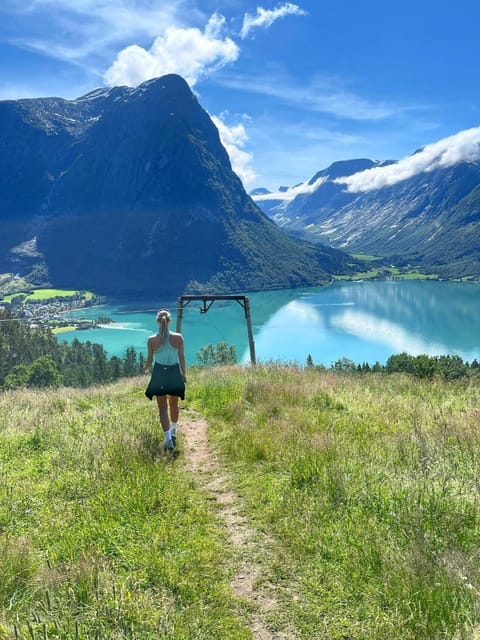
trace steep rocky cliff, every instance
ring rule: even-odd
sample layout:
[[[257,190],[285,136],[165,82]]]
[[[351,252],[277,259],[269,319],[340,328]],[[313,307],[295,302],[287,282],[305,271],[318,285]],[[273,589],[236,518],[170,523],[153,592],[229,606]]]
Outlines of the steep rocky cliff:
[[[353,261],[344,253],[292,239],[269,220],[245,192],[220,141],[218,131],[182,78],[173,74],[147,82],[134,89],[123,87],[99,90],[71,102],[57,98],[0,102],[0,190],[1,270],[30,272],[31,277],[46,278],[53,284],[115,294],[149,293],[154,294],[179,293],[186,290],[232,291],[306,285],[328,281],[332,273],[348,273]]]

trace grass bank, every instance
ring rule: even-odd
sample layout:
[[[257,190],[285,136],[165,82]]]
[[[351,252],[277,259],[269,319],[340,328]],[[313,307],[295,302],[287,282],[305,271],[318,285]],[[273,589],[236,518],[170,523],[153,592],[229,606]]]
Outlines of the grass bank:
[[[157,411],[143,396],[144,378],[86,391],[65,390],[4,392],[0,399],[0,638],[99,638],[174,639],[209,638],[221,640],[251,637],[236,612],[223,568],[224,539],[207,499],[196,490],[191,478],[182,471],[181,461],[167,461],[161,454],[163,440],[159,435]]]
[[[210,420],[210,437],[235,486],[251,528],[266,532],[271,541],[269,579],[278,591],[280,608],[268,620],[273,633],[289,628],[288,639],[459,640],[475,638],[479,631],[480,545],[479,455],[480,389],[474,379],[458,382],[424,381],[402,375],[352,374],[271,365],[252,368],[228,367],[191,370],[183,416],[195,408]],[[143,396],[144,379],[134,379],[91,390],[11,391],[0,396],[0,637],[41,638],[252,639],[240,602],[231,595],[227,537],[208,495],[201,491],[178,457],[174,462],[163,459],[155,409]]]
[[[301,638],[419,640],[474,638],[478,635],[480,577],[478,559],[480,544],[479,456],[480,390],[478,382],[446,383],[440,380],[424,381],[402,375],[352,375],[271,366],[248,369],[203,370],[199,375],[191,395],[211,422],[211,436],[229,464],[247,504],[249,518],[275,538],[279,554],[275,569],[278,584],[286,595],[285,611]]]

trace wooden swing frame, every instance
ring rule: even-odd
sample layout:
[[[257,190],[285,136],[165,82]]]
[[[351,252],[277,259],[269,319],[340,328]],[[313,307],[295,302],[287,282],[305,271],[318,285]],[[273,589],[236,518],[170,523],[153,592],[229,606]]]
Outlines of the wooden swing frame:
[[[254,341],[251,320],[249,300],[247,296],[235,295],[183,295],[178,297],[177,312],[176,331],[181,334],[181,327],[183,314],[183,310],[193,301],[200,301],[203,305],[200,309],[200,313],[206,314],[216,300],[227,301],[236,301],[244,310],[247,327],[250,355],[250,360],[252,365],[256,364],[255,346]]]

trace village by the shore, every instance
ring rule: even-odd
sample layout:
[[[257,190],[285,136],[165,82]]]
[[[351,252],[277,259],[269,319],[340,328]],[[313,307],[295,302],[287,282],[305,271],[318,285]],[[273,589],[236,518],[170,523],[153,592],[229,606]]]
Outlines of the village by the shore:
[[[103,299],[89,292],[54,292],[59,294],[45,298],[45,290],[36,290],[36,292],[22,293],[0,299],[0,308],[9,309],[15,312],[16,317],[27,322],[31,328],[41,327],[50,329],[55,333],[76,330],[86,330],[114,322],[110,318],[99,315],[99,318],[71,318],[65,312],[74,311],[84,308],[91,308],[102,304]],[[44,294],[38,296],[39,292]]]

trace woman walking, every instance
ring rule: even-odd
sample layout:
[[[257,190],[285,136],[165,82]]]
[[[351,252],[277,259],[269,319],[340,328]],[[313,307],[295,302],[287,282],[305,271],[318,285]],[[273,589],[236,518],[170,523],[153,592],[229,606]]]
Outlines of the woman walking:
[[[178,398],[184,399],[186,378],[186,374],[184,350],[184,342],[182,334],[171,332],[169,328],[171,321],[171,315],[168,310],[162,309],[157,312],[156,320],[159,327],[159,332],[149,337],[147,342],[148,354],[145,366],[145,373],[149,373],[153,361],[154,366],[151,372],[151,379],[144,394],[151,400],[155,395],[158,405],[160,421],[165,437],[164,450],[173,452],[176,446],[177,426],[179,413],[178,406]]]

